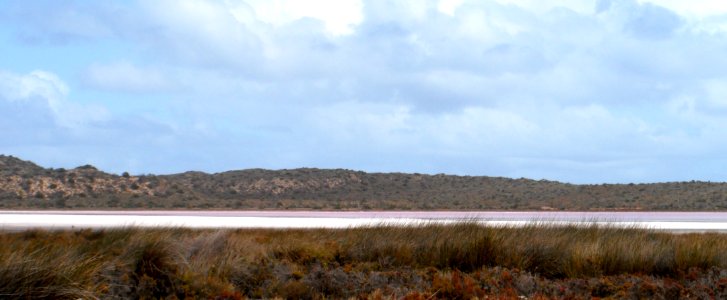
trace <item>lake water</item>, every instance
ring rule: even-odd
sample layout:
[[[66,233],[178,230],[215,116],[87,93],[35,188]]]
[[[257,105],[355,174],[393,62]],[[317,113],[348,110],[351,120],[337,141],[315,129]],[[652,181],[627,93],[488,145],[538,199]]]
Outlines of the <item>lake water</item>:
[[[447,223],[469,221],[495,226],[521,226],[536,223],[585,225],[595,223],[612,226],[640,227],[677,232],[704,232],[708,231],[727,232],[727,212],[524,212],[502,211],[470,212],[448,211],[403,211],[399,212],[385,211],[350,211],[340,212],[318,211],[0,211],[0,229],[9,230],[19,230],[31,228],[42,228],[51,229],[76,228],[149,227],[227,228],[342,228],[385,224],[392,225],[412,225],[428,223]]]

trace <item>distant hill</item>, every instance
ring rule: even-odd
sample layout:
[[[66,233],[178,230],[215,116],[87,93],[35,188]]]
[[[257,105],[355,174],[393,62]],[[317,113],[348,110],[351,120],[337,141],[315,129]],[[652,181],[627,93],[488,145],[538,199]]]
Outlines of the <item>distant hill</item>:
[[[727,183],[693,182],[680,182],[645,184],[622,184],[576,185],[551,181],[479,176],[432,175],[395,173],[370,173],[339,169],[309,169],[274,170],[253,169],[210,174],[199,172],[191,172],[169,175],[120,176],[103,172],[89,165],[71,169],[50,169],[10,156],[0,155],[0,208],[142,209],[183,209],[312,209],[335,210],[727,210]]]

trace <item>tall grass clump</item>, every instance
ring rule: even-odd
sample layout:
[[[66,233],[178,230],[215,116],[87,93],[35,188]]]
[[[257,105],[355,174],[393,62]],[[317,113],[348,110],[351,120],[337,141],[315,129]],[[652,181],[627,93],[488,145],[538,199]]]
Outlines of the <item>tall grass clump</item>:
[[[100,258],[92,254],[79,253],[70,249],[64,249],[68,245],[66,240],[41,231],[30,231],[19,235],[17,239],[3,237],[0,242],[0,299],[95,299],[92,292],[95,287],[92,277],[99,272],[101,263]]]
[[[339,244],[338,255],[352,261],[368,261],[378,263],[381,267],[408,265],[451,269],[453,268],[465,271],[469,271],[495,263],[496,244],[498,235],[497,229],[482,227],[475,224],[463,223],[445,226],[434,224],[416,226],[401,227],[393,226],[381,226],[365,228],[355,228],[331,232],[333,238]]]
[[[84,299],[105,298],[164,299],[204,298],[215,299],[270,298],[280,297],[293,299],[356,298],[408,295],[412,298],[483,297],[490,294],[504,299],[523,295],[561,298],[606,297],[646,297],[702,292],[713,297],[727,296],[727,234],[675,234],[637,228],[536,224],[519,227],[492,227],[470,222],[447,224],[432,223],[407,226],[386,225],[341,229],[282,229],[194,230],[177,228],[155,229],[132,228],[99,230],[0,232],[0,299]]]
[[[355,228],[342,231],[332,231],[329,238],[340,242],[339,255],[353,261],[368,261],[390,266],[413,265],[424,267],[448,268],[468,271],[488,266],[500,266],[526,270],[550,277],[562,277],[611,275],[627,273],[636,273],[660,275],[674,275],[692,268],[727,267],[727,257],[724,253],[727,246],[727,237],[720,234],[679,235],[636,228],[605,227],[596,225],[584,226],[569,225],[563,226],[538,224],[515,228],[511,227],[486,227],[471,222],[451,225],[431,225],[406,227],[384,226],[369,228]]]

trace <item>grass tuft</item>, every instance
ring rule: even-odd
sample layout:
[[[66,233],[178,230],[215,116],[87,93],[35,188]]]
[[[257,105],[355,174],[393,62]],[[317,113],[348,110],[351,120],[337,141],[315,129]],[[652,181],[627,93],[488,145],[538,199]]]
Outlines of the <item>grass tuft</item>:
[[[614,228],[599,226],[571,226],[535,225],[515,228],[482,226],[472,222],[453,224],[419,224],[402,227],[382,225],[362,228],[293,230],[253,229],[228,230],[152,229],[131,228],[103,230],[0,232],[0,299],[181,298],[241,299],[278,297],[304,299],[334,298],[407,297],[414,299],[494,296],[504,298],[523,296],[534,298],[645,297],[668,297],[689,294],[720,298],[727,295],[727,234],[673,234],[635,228]]]

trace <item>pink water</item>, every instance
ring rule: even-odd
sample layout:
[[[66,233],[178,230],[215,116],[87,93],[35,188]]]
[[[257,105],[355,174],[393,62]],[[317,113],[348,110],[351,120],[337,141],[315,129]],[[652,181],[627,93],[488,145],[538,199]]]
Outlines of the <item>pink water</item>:
[[[0,211],[0,217],[4,214],[26,214],[30,215],[39,214],[62,215],[118,215],[141,216],[189,216],[212,217],[238,217],[297,218],[385,218],[430,219],[457,219],[461,220],[474,219],[499,220],[551,220],[574,221],[672,221],[695,222],[727,222],[727,212],[651,212],[643,211],[621,212],[535,211],[278,211],[274,210],[252,211],[190,210],[95,210],[91,211],[71,210],[16,211],[10,210]]]

